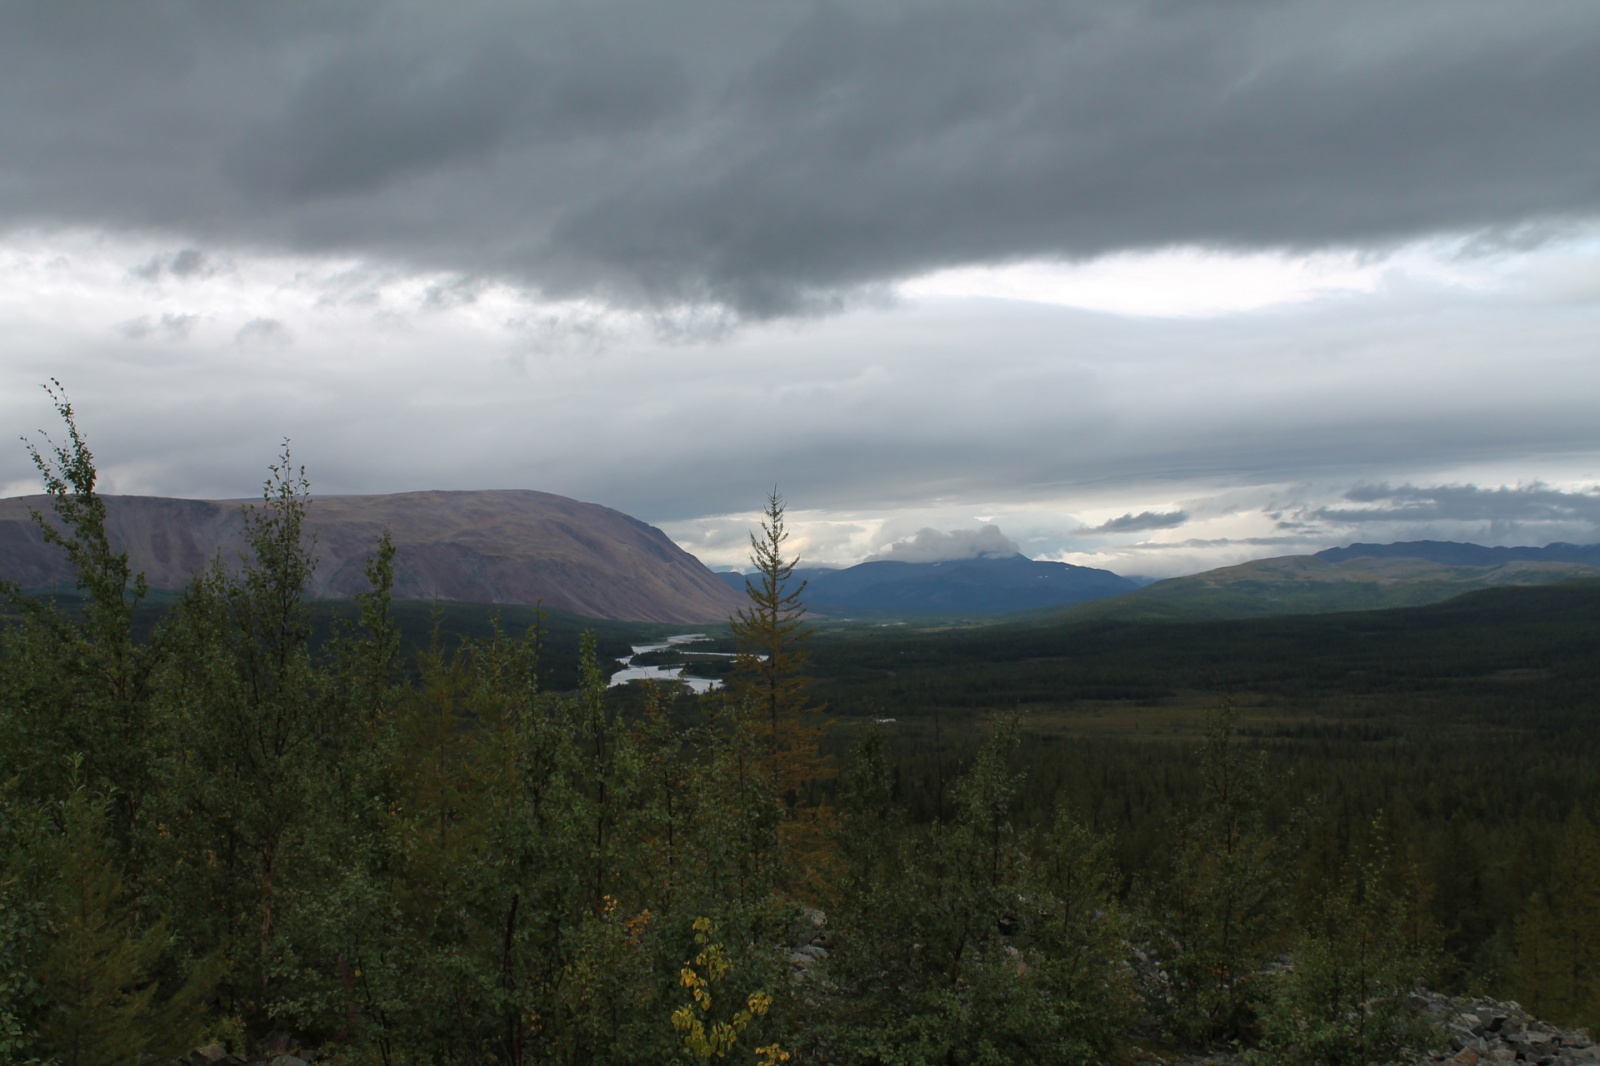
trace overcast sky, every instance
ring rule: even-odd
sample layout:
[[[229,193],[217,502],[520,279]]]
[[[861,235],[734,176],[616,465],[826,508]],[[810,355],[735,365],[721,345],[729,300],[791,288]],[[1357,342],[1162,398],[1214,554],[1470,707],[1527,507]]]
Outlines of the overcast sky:
[[[253,495],[285,436],[320,494],[444,488],[538,488],[612,506],[660,526],[711,565],[739,563],[752,514],[774,484],[788,500],[795,545],[810,565],[1005,550],[1159,576],[1360,540],[1459,539],[1494,544],[1600,541],[1600,9],[1595,3],[1358,2],[850,3],[273,3],[0,6],[0,415],[17,436],[54,427],[42,380],[62,380],[113,492],[228,498]],[[38,491],[21,442],[0,454],[0,492]]]

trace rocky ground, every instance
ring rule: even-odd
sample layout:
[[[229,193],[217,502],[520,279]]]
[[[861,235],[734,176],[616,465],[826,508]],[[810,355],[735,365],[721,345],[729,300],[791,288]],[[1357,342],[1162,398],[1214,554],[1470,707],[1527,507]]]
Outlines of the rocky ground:
[[[1452,997],[1424,992],[1417,997],[1417,1006],[1427,1012],[1442,1031],[1445,1048],[1418,1061],[1394,1066],[1423,1066],[1440,1062],[1452,1066],[1523,1063],[1534,1066],[1600,1063],[1600,1049],[1584,1030],[1563,1029],[1531,1017],[1518,1004],[1477,997]],[[196,1049],[188,1057],[187,1066],[313,1066],[323,1057],[317,1050],[300,1048],[289,1034],[275,1034],[256,1056],[246,1059],[228,1053],[218,1044]],[[1179,1059],[1170,1066],[1243,1066],[1246,1055],[1217,1054]],[[807,965],[826,950],[812,944],[816,951],[797,950],[796,965]],[[1163,1060],[1147,1056],[1141,1060],[1155,1065]]]
[[[1572,1064],[1600,1064],[1600,1049],[1582,1029],[1563,1029],[1530,1016],[1518,1003],[1479,997],[1454,997],[1423,991],[1415,996],[1412,1005],[1428,1015],[1440,1032],[1439,1049],[1419,1059],[1385,1066],[1470,1066],[1523,1063],[1529,1066],[1568,1066]],[[184,1066],[313,1066],[325,1057],[318,1049],[301,1047],[291,1034],[276,1033],[249,1059],[230,1054],[220,1045],[214,1044],[191,1051]],[[807,907],[789,958],[798,978],[827,956],[832,945],[823,912]],[[1134,1066],[1260,1066],[1260,1053],[1221,1053],[1172,1059],[1133,1049]]]
[[[1416,1061],[1388,1066],[1423,1066],[1440,1062],[1452,1066],[1475,1066],[1479,1064],[1524,1063],[1533,1066],[1564,1066],[1568,1064],[1600,1063],[1600,1049],[1582,1029],[1563,1029],[1529,1016],[1516,1002],[1476,997],[1451,997],[1427,991],[1416,996],[1416,1005],[1427,1012],[1442,1032],[1444,1048]],[[1235,1066],[1244,1062],[1246,1055],[1223,1054],[1185,1057],[1170,1066]]]
[[[1517,1003],[1480,998],[1452,998],[1429,993],[1421,997],[1428,1011],[1446,1032],[1449,1043],[1448,1050],[1435,1054],[1428,1061],[1474,1066],[1479,1063],[1502,1063],[1523,1062],[1540,1066],[1574,1063],[1600,1063],[1600,1050],[1584,1030],[1566,1030],[1530,1017]]]
[[[249,1064],[263,1066],[310,1066],[324,1057],[319,1050],[300,1048],[290,1034],[275,1034],[268,1039],[256,1055],[247,1059],[230,1053],[220,1044],[213,1043],[196,1049],[187,1056],[186,1066],[245,1066]]]

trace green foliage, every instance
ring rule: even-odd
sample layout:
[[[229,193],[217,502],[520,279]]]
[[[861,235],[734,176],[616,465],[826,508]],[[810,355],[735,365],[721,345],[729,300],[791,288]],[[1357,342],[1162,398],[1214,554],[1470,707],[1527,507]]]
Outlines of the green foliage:
[[[318,816],[338,809],[335,793],[346,748],[357,735],[346,701],[312,660],[305,586],[315,565],[304,532],[308,484],[291,465],[287,446],[264,488],[262,505],[247,512],[245,533],[252,552],[234,572],[220,559],[191,586],[171,618],[168,635],[172,651],[162,679],[171,738],[161,821],[166,868],[185,872],[167,883],[172,909],[207,917],[185,946],[197,953],[222,944],[229,962],[226,995],[243,1015],[262,1020],[282,1014],[281,995],[304,999],[308,984],[322,997],[335,995],[328,959],[302,953],[321,937],[314,929],[329,916],[316,894],[338,870],[340,843]]]
[[[858,1063],[1014,1062],[1087,1063],[1102,1057],[1115,1045],[1129,1016],[1130,990],[1121,974],[1122,932],[1109,889],[1111,878],[1103,842],[1063,813],[1044,835],[1031,858],[1010,818],[1017,780],[1005,763],[1017,740],[1018,723],[1003,718],[954,790],[955,817],[920,834],[908,834],[892,799],[880,737],[864,743],[844,782],[841,847],[849,869],[837,910],[837,948],[825,971],[841,991],[821,1029],[822,1053],[836,1061]]]
[[[1410,1001],[1426,974],[1435,949],[1429,931],[1417,923],[1423,905],[1414,863],[1395,850],[1388,825],[1381,819],[1372,825],[1370,838],[1334,880],[1318,894],[1308,920],[1295,940],[1290,971],[1278,977],[1263,1018],[1264,1044],[1270,1062],[1314,1066],[1358,1066],[1419,1055],[1438,1039],[1435,1030]]]
[[[6,652],[0,671],[0,779],[15,775],[20,795],[39,802],[58,797],[69,787],[65,779],[68,766],[79,766],[84,777],[116,797],[115,826],[121,855],[137,865],[143,804],[151,787],[152,715],[150,677],[162,654],[160,641],[138,644],[133,637],[136,611],[148,591],[142,575],[132,575],[126,553],[113,552],[107,531],[105,502],[95,491],[97,478],[93,456],[77,426],[73,409],[56,382],[46,388],[66,429],[66,443],[27,447],[51,500],[53,517],[31,512],[47,544],[60,548],[68,559],[79,595],[78,609],[70,615],[22,594],[18,587],[0,581],[0,588],[21,620],[5,633]]]
[[[178,987],[164,990],[156,979],[157,965],[170,941],[165,923],[139,923],[135,916],[135,907],[103,836],[109,802],[92,799],[80,784],[59,808],[59,835],[44,849],[52,890],[49,908],[48,946],[39,961],[37,973],[42,992],[51,1004],[39,1022],[39,1048],[65,1066],[117,1066],[149,1057],[170,1058],[191,1046],[201,1027],[201,1002],[215,976],[213,965],[198,965]]]
[[[1517,952],[1512,985],[1520,1001],[1537,1015],[1567,1024],[1600,1028],[1600,833],[1580,811],[1570,817],[1553,856],[1547,888],[1533,892],[1517,920]]]
[[[38,960],[44,949],[49,912],[39,882],[37,843],[43,832],[37,810],[16,802],[14,782],[0,780],[0,1060],[27,1066],[40,1061],[36,1056],[39,1020],[50,1002],[37,977]]]
[[[1236,735],[1237,713],[1230,701],[1224,701],[1209,717],[1202,764],[1203,789],[1197,813],[1179,832],[1176,868],[1169,886],[1162,931],[1170,984],[1167,1023],[1182,1041],[1199,1045],[1245,1041],[1254,1037],[1256,1005],[1262,1000],[1262,970],[1277,946],[1284,863],[1278,841],[1264,823],[1264,765],[1259,752],[1246,751]]]

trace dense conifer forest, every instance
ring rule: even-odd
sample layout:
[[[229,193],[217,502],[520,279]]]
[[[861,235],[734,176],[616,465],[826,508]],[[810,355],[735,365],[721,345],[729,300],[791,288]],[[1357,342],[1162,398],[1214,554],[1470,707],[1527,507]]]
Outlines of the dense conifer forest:
[[[1341,1066],[1417,1056],[1439,1039],[1411,1004],[1420,986],[1516,996],[1533,1012],[1565,1024],[1600,1022],[1600,838],[1595,829],[1595,589],[1580,586],[1489,594],[1414,612],[1201,625],[1024,626],[879,636],[803,625],[803,591],[790,583],[781,498],[769,500],[749,609],[731,623],[731,683],[703,699],[648,685],[608,691],[605,664],[629,634],[534,613],[436,612],[392,601],[393,548],[374,544],[367,592],[347,609],[314,605],[302,595],[316,552],[304,534],[308,484],[285,450],[249,519],[251,555],[236,567],[220,561],[180,595],[157,602],[107,540],[92,458],[64,401],[65,443],[34,455],[56,510],[41,520],[78,575],[76,595],[43,598],[12,587],[0,666],[0,1061],[65,1064],[167,1062],[203,1044],[245,1057],[300,1048],[327,1063],[1107,1063],[1214,1048],[1249,1048],[1263,1061]]]

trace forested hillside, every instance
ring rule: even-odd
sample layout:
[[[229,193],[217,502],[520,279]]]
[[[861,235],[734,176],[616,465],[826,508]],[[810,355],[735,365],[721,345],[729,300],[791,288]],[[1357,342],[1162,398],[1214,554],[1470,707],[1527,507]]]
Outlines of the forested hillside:
[[[39,458],[80,598],[61,605],[11,589],[0,682],[0,1058],[21,1062],[165,1062],[198,1045],[244,1058],[298,1052],[331,1063],[1010,1063],[1108,1063],[1248,1046],[1271,1062],[1347,1064],[1417,1057],[1443,1039],[1412,997],[1419,985],[1518,995],[1531,1010],[1560,1022],[1591,1022],[1600,1003],[1600,842],[1593,827],[1592,712],[1578,647],[1593,638],[1591,604],[1503,618],[1503,646],[1450,656],[1430,621],[1348,621],[1342,641],[1297,621],[1255,629],[1083,630],[1065,647],[1059,631],[1010,628],[875,642],[838,633],[809,636],[785,556],[782,500],[770,500],[752,595],[730,628],[736,657],[727,690],[698,700],[660,689],[608,693],[593,639],[583,641],[571,691],[553,689],[542,624],[429,641],[407,656],[393,601],[394,545],[375,542],[354,616],[319,622],[307,598],[306,482],[282,462],[248,521],[246,565],[209,570],[172,602],[157,605],[108,539],[92,461],[63,403],[70,444]],[[1127,663],[1166,663],[1134,685]]]

